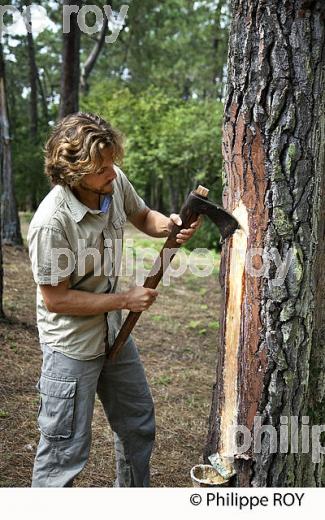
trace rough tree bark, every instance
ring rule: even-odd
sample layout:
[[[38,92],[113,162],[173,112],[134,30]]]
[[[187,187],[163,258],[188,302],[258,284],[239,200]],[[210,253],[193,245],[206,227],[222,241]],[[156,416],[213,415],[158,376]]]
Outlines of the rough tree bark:
[[[1,186],[2,190],[1,195],[1,228],[3,243],[14,245],[23,245],[18,214],[14,190],[14,185],[12,167],[11,140],[10,137],[6,90],[5,67],[2,45],[0,42],[0,117],[1,163],[0,169],[1,179]]]
[[[71,13],[70,18],[70,31],[67,33],[63,33],[62,71],[61,80],[61,91],[60,102],[59,117],[62,118],[71,113],[77,112],[79,108],[79,93],[80,71],[80,42],[81,32],[77,20],[77,13]],[[80,9],[82,2],[81,0],[63,0],[63,6],[76,6]]]
[[[221,315],[221,339],[217,362],[217,377],[213,393],[208,436],[204,457],[207,463],[209,455],[218,453],[222,461],[230,462],[236,473],[234,484],[240,486],[324,486],[324,459],[302,452],[302,439],[311,426],[325,424],[325,300],[324,256],[325,252],[324,214],[325,210],[325,164],[324,151],[325,119],[324,48],[324,3],[320,1],[266,0],[233,0],[228,62],[228,90],[225,105],[223,145],[225,168],[223,205],[237,216],[245,230],[239,231],[224,244],[221,261],[220,278],[224,300]],[[235,424],[244,425],[257,441],[259,419],[262,425],[272,425],[276,432],[277,448],[275,454],[270,452],[271,436],[267,433],[261,436],[261,450],[251,447],[241,454],[239,448],[231,444],[230,431]],[[282,445],[282,454],[279,446],[280,434],[284,438],[287,420],[289,428],[289,446]],[[261,248],[254,257],[254,248]]]

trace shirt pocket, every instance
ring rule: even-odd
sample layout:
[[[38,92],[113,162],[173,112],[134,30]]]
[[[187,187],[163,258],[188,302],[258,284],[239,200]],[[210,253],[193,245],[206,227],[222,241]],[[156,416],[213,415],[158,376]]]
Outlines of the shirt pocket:
[[[112,221],[112,225],[118,238],[122,238],[123,236],[123,229],[126,222],[126,216],[122,215],[121,215],[117,217]]]
[[[36,386],[40,395],[40,402],[38,414],[38,426],[42,434],[50,440],[54,440],[67,439],[71,437],[73,432],[73,425],[77,380],[63,379],[56,377],[52,377],[42,374]]]
[[[124,226],[126,222],[126,215],[122,214],[114,218],[113,218],[111,227],[112,237],[112,243],[113,261],[115,273],[116,275],[119,271],[119,267],[121,263],[123,251],[123,246]]]

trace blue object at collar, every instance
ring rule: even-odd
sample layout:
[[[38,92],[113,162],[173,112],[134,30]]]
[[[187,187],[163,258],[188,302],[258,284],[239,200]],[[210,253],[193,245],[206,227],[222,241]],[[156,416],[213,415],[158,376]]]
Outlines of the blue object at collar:
[[[100,209],[101,212],[107,213],[108,210],[111,203],[112,197],[109,195],[105,195],[101,202]]]

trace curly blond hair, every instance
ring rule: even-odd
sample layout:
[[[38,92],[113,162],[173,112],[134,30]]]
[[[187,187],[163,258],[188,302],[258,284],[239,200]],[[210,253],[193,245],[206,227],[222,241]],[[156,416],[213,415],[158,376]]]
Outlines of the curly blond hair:
[[[98,115],[82,112],[78,112],[65,117],[57,123],[53,129],[44,149],[45,157],[45,174],[50,178],[53,185],[59,184],[73,186],[78,184],[85,174],[95,173],[100,167],[102,161],[101,150],[106,147],[112,147],[113,151],[113,158],[114,162],[118,163],[122,161],[124,153],[123,140],[121,133]]]

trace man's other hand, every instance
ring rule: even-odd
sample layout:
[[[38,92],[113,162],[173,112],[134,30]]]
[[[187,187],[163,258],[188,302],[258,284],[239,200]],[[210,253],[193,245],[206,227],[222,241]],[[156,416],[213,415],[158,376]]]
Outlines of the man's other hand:
[[[126,292],[126,304],[125,308],[133,312],[141,312],[148,309],[155,301],[158,295],[157,291],[153,289],[141,287],[135,287]]]

